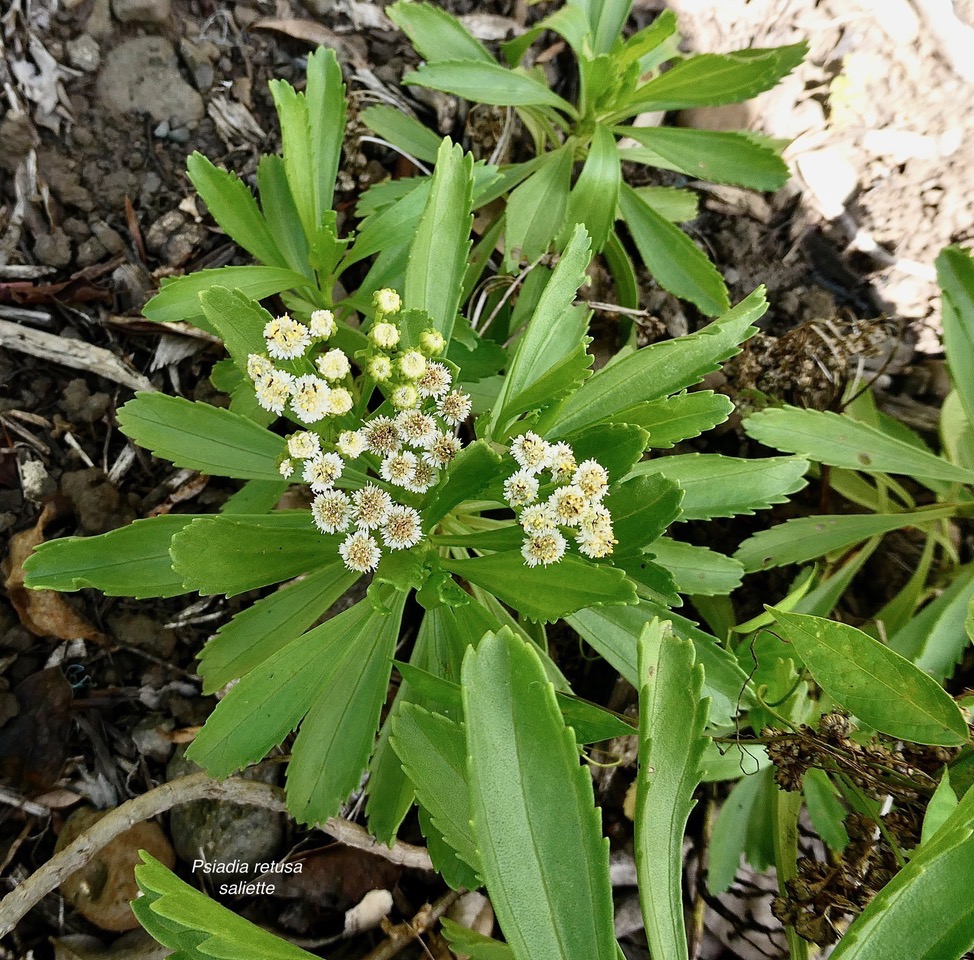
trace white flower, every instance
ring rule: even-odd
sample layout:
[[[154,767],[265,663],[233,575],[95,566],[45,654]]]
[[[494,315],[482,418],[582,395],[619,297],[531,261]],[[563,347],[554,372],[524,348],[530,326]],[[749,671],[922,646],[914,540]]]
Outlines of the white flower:
[[[258,354],[249,354],[247,360],[247,374],[249,378],[255,381],[261,377],[268,374],[275,369],[270,360],[265,356]]]
[[[352,515],[351,503],[347,495],[339,490],[330,490],[315,497],[311,506],[312,515],[316,525],[321,532],[328,534],[345,531],[350,523]]]
[[[337,327],[336,323],[332,310],[320,309],[312,312],[310,318],[309,329],[312,336],[322,339],[327,339],[335,334]]]
[[[370,453],[381,455],[386,455],[397,452],[401,448],[402,442],[398,429],[392,419],[384,416],[378,416],[363,425],[362,433],[366,446]]]
[[[354,507],[354,517],[357,524],[366,530],[378,528],[385,524],[393,505],[393,501],[388,493],[373,484],[367,484],[360,489],[354,492],[352,496]]]
[[[530,536],[524,540],[521,550],[522,555],[528,567],[546,566],[562,559],[565,553],[567,543],[564,537],[556,530],[553,530]]]
[[[396,291],[389,288],[384,288],[377,291],[373,294],[373,304],[377,311],[386,314],[393,314],[398,312],[401,307],[401,299],[399,295]]]
[[[430,415],[414,409],[404,411],[398,414],[395,419],[396,426],[404,441],[414,446],[425,447],[434,441],[438,433],[436,420]]]
[[[516,462],[524,469],[532,473],[538,473],[551,465],[551,445],[536,434],[530,431],[515,438],[511,444],[511,453]]]
[[[325,379],[333,381],[340,380],[347,376],[350,371],[350,363],[345,353],[340,349],[334,348],[319,356],[315,361],[318,371]]]
[[[342,455],[351,459],[356,459],[366,450],[366,442],[360,431],[342,431],[336,442],[336,447]]]
[[[427,356],[432,356],[440,354],[446,348],[446,342],[442,334],[433,329],[426,329],[420,335],[419,341],[422,352]]]
[[[286,479],[292,475],[294,471],[294,465],[292,459],[286,458],[279,463],[279,472],[282,477]]]
[[[370,377],[378,383],[383,383],[390,379],[392,372],[392,363],[389,357],[384,355],[379,354],[370,359],[367,366],[367,372]]]
[[[391,349],[397,345],[399,341],[400,335],[398,328],[393,324],[381,321],[373,323],[368,332],[369,339],[376,345],[383,349]]]
[[[375,570],[381,557],[381,552],[375,538],[363,531],[355,531],[339,547],[340,554],[347,568],[355,572],[365,573]]]
[[[594,503],[583,515],[579,524],[581,532],[592,534],[601,534],[611,538],[612,532],[611,513],[602,503]]]
[[[392,549],[396,550],[412,548],[422,539],[421,519],[419,513],[411,507],[396,505],[390,510],[388,519],[382,530],[382,537],[385,543]]]
[[[270,372],[259,377],[255,384],[255,394],[258,404],[264,409],[279,415],[283,413],[286,402],[295,390],[296,383],[292,375],[275,369]]]
[[[575,471],[571,482],[580,488],[584,494],[592,500],[600,500],[608,490],[608,474],[604,467],[592,458],[582,462]]]
[[[437,411],[444,421],[452,426],[456,426],[465,420],[469,416],[472,404],[470,396],[457,389],[441,398],[437,404]]]
[[[436,469],[431,465],[421,460],[417,464],[414,474],[410,482],[406,484],[406,489],[414,493],[424,493],[432,487],[438,482],[438,475]]]
[[[421,396],[438,398],[444,396],[449,390],[452,384],[452,376],[448,368],[440,362],[434,361],[427,363],[425,370],[417,381],[417,387]]]
[[[321,452],[320,439],[316,434],[309,431],[301,431],[290,435],[287,439],[287,445],[290,456],[301,459],[312,458]]]
[[[550,446],[551,463],[550,467],[553,479],[557,481],[569,478],[576,469],[576,459],[570,445],[562,441]]]
[[[406,384],[395,389],[390,399],[394,407],[401,410],[412,409],[416,407],[419,401],[419,396],[415,387],[411,384]]]
[[[307,375],[297,378],[294,382],[294,389],[290,407],[298,419],[305,423],[313,423],[323,418],[327,414],[330,389],[326,382],[312,375]]]
[[[581,489],[574,484],[556,489],[549,499],[549,503],[560,524],[576,527],[581,525],[583,518],[592,510],[589,500]]]
[[[446,467],[452,462],[461,448],[460,440],[451,434],[443,432],[438,434],[428,446],[423,456],[423,460],[430,465],[436,467]]]
[[[522,506],[532,503],[537,496],[539,488],[539,481],[531,472],[524,470],[519,470],[506,480],[504,484],[504,495],[510,505],[515,506]]]
[[[266,341],[270,356],[277,359],[293,359],[303,356],[311,342],[310,333],[307,326],[285,315],[268,321],[264,328],[263,334]]]
[[[381,464],[380,473],[383,479],[398,486],[405,487],[413,478],[418,460],[415,454],[409,451],[401,451],[386,457]]]
[[[557,525],[557,519],[549,505],[545,504],[534,504],[525,508],[520,515],[519,522],[523,529],[530,534],[538,534],[556,529]],[[528,475],[530,479],[537,483],[536,479],[532,476]]]
[[[353,399],[351,393],[343,387],[331,388],[326,405],[326,413],[331,416],[339,416],[343,415],[351,410],[353,405]]]
[[[331,489],[335,481],[341,477],[345,463],[336,453],[329,452],[304,462],[303,479],[310,484],[312,491],[319,493]]]
[[[418,351],[410,350],[400,355],[397,361],[397,364],[403,376],[410,380],[415,380],[421,377],[425,372],[427,365],[427,361],[423,354]]]
[[[593,559],[601,558],[612,554],[614,545],[618,542],[612,537],[611,528],[608,533],[602,532],[590,532],[582,530],[575,536],[581,553]]]

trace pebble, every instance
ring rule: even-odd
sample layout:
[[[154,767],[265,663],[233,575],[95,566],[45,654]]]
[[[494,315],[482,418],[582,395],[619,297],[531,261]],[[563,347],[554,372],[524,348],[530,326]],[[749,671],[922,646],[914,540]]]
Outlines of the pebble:
[[[180,210],[170,210],[154,222],[145,235],[145,243],[148,250],[154,254],[167,266],[178,267],[185,263],[193,254],[205,237],[205,229],[201,225],[191,221]]]
[[[34,254],[43,265],[59,268],[65,267],[71,262],[72,256],[71,243],[69,238],[63,230],[57,228],[48,234],[43,234],[35,239]]]
[[[19,467],[22,491],[25,498],[36,503],[41,501],[56,492],[57,486],[53,480],[42,462],[34,460],[27,460]]]
[[[100,65],[101,57],[98,42],[89,34],[83,34],[67,42],[67,56],[70,65],[85,72],[95,72]]]
[[[858,175],[856,167],[844,150],[836,146],[827,146],[823,148],[802,153],[794,158],[798,171],[814,199],[821,215],[828,220],[836,219],[845,212],[845,202],[857,187]]]
[[[171,5],[170,0],[112,0],[112,11],[117,19],[122,23],[163,24],[168,21],[171,11]]]

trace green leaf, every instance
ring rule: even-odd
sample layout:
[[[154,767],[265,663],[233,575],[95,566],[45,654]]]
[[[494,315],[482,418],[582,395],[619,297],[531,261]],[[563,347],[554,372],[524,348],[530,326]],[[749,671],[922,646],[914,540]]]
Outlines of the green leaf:
[[[532,174],[512,191],[508,199],[505,216],[505,256],[512,265],[523,261],[532,262],[548,250],[564,223],[571,183],[573,156],[571,144],[563,146],[542,157],[542,162]]]
[[[766,445],[798,454],[831,466],[861,471],[872,474],[891,473],[949,482],[974,483],[974,471],[966,470],[909,443],[892,437],[881,430],[843,415],[830,412],[785,407],[780,409],[770,409],[754,414],[745,421],[744,427],[748,435]]]
[[[487,49],[455,18],[445,11],[428,3],[398,2],[387,7],[385,13],[408,37],[413,46],[422,58],[430,64],[444,60],[477,61],[495,65],[495,61]]]
[[[367,600],[360,602],[289,643],[241,679],[218,704],[187,751],[187,758],[201,765],[214,777],[223,778],[240,768],[261,759],[295,729],[337,671],[345,664],[345,655],[349,646],[357,648],[361,658],[365,652],[356,639],[362,637],[373,642],[382,618]]]
[[[688,57],[674,64],[666,72],[643,85],[634,93],[625,110],[627,117],[650,111],[665,111],[743,102],[774,86],[801,62],[807,51],[807,44],[803,42],[776,48],[750,48],[727,54],[701,54]]]
[[[691,302],[707,315],[715,316],[726,311],[729,306],[728,294],[723,278],[706,255],[684,232],[657,213],[639,194],[623,183],[619,195],[620,212],[627,225],[641,257],[649,271],[662,287],[679,297]]]
[[[466,775],[467,760],[464,727],[441,715],[430,712],[415,704],[405,702],[392,721],[391,744],[399,756],[421,804],[428,811],[432,823],[457,855],[479,875],[481,871],[480,858],[470,821],[470,798]]]
[[[245,417],[203,402],[195,402],[158,393],[141,392],[118,410],[117,419],[122,432],[134,442],[178,466],[194,469],[204,473],[243,479],[279,480],[278,460],[284,449],[283,440]]]
[[[284,265],[311,279],[313,275],[309,262],[309,251],[308,244],[288,182],[282,157],[275,155],[263,155],[258,162],[257,173],[257,182],[263,214],[274,241],[284,258]]]
[[[623,245],[614,226],[610,231],[606,244],[602,252],[614,284],[619,305],[630,309],[639,308],[639,291],[635,268],[628,252]]]
[[[950,783],[949,771],[945,767],[943,775],[934,793],[929,802],[923,818],[921,841],[921,845],[929,842],[958,806],[958,798]]]
[[[936,260],[938,279],[942,292],[942,320],[944,344],[951,380],[959,396],[969,423],[974,424],[974,369],[969,361],[974,354],[974,261],[968,251],[958,246],[947,246]]]
[[[645,625],[639,640],[639,700],[640,728],[635,823],[635,853],[641,908],[650,952],[655,956],[671,958],[688,957],[682,893],[683,842],[687,819],[694,806],[693,794],[700,780],[700,763],[706,741],[703,734],[707,721],[709,703],[701,698],[704,668],[695,664],[694,646],[690,641],[673,636],[671,624],[654,619]]]
[[[679,592],[696,596],[721,596],[729,594],[741,584],[744,571],[740,563],[725,555],[707,548],[662,537],[651,544],[649,549],[657,563],[670,573]]]
[[[333,563],[289,584],[237,614],[231,621],[223,625],[206,644],[199,656],[200,664],[198,671],[203,680],[203,694],[211,694],[251,671],[307,630],[354,584],[359,575],[346,570],[339,563]]]
[[[34,548],[33,554],[24,562],[25,584],[28,588],[64,591],[94,588],[109,596],[129,596],[141,599],[151,597],[171,597],[187,592],[182,577],[173,570],[169,550],[172,537],[198,517],[169,514],[135,521],[127,526],[95,537],[72,537],[47,541]]]
[[[502,930],[517,960],[568,960],[582,956],[594,960],[617,960],[607,842],[601,835],[601,816],[595,808],[591,776],[580,764],[574,735],[565,727],[540,658],[531,646],[506,630],[489,634],[464,657],[462,678],[472,822],[481,858],[482,874]]]
[[[498,475],[502,459],[486,440],[476,440],[461,450],[450,466],[446,482],[443,487],[434,493],[432,501],[424,513],[427,526],[435,524],[456,506],[467,500],[473,499],[490,485]]]
[[[224,502],[220,512],[227,515],[242,514],[265,514],[271,512],[287,490],[289,482],[280,478],[276,481],[266,480],[252,480],[245,482],[241,488]]]
[[[808,482],[803,478],[809,464],[801,459],[785,457],[750,460],[711,454],[689,454],[658,458],[637,464],[632,473],[641,476],[659,474],[678,483],[685,493],[682,504],[682,520],[695,520],[753,514],[755,510],[766,509],[775,504],[787,502],[788,496],[804,488]]]
[[[610,484],[624,478],[641,458],[647,443],[647,432],[640,427],[627,423],[611,423],[588,428],[578,433],[571,434],[568,439],[579,462],[592,458],[597,459],[609,474]]]
[[[825,772],[816,768],[811,768],[805,774],[803,781],[803,788],[805,803],[812,825],[823,841],[834,851],[841,852],[850,841],[844,826],[843,821],[847,813],[846,809],[838,798],[836,789]]]
[[[648,54],[656,50],[667,40],[676,34],[677,26],[677,19],[672,10],[666,9],[648,26],[629,37],[623,45],[621,52],[616,55],[620,65],[626,65],[639,61]]]
[[[506,106],[547,106],[556,108],[571,117],[577,116],[572,105],[550,90],[548,86],[532,76],[507,69],[493,62],[476,62],[468,60],[444,60],[428,64],[406,74],[402,80],[402,84],[423,86],[461,96],[476,103]]]
[[[733,882],[747,845],[750,821],[758,803],[760,793],[765,784],[765,779],[756,775],[757,771],[746,768],[749,772],[734,787],[722,805],[714,826],[709,849],[709,862],[706,882],[709,892],[716,896],[726,892]]]
[[[338,536],[323,536],[314,526],[308,511],[289,511],[258,517],[230,516],[224,515],[196,519],[172,538],[170,550],[174,570],[183,577],[185,587],[203,594],[223,594],[230,596],[283,581],[337,562]]]
[[[415,118],[399,109],[384,105],[372,105],[359,113],[359,120],[380,137],[388,141],[416,159],[429,163],[434,163],[441,143],[439,136]]]
[[[673,223],[687,222],[697,218],[699,210],[699,201],[697,195],[689,190],[671,187],[646,186],[635,188],[637,194],[660,216]],[[621,150],[620,155],[624,160],[631,151]]]
[[[788,180],[788,168],[775,151],[744,133],[724,132],[678,127],[641,127],[627,126],[615,128],[615,133],[635,139],[643,148],[624,150],[621,158],[687,174],[692,177],[719,183],[731,184],[762,191],[778,190]]]
[[[725,421],[733,411],[734,406],[726,396],[709,391],[696,391],[641,403],[619,413],[615,419],[622,422],[639,425],[649,432],[648,446],[657,449],[669,449],[682,440],[693,438]]]
[[[306,94],[308,121],[308,130],[311,164],[312,193],[314,198],[314,228],[318,226],[332,206],[334,189],[345,135],[346,119],[346,99],[341,69],[334,50],[321,46],[308,57]],[[287,166],[287,150],[285,145],[283,152]],[[314,230],[308,233],[309,239],[316,234]]]
[[[224,287],[216,286],[200,294],[200,302],[209,324],[222,339],[236,367],[244,376],[243,385],[253,394],[253,385],[246,373],[248,356],[253,353],[264,355],[267,349],[262,333],[266,324],[274,318],[261,306],[238,291],[232,291]]]
[[[595,606],[635,603],[636,592],[622,571],[605,565],[592,563],[573,555],[567,555],[555,565],[527,568],[520,550],[467,559],[442,559],[441,566],[446,570],[484,588],[531,620],[550,622],[584,608]]]
[[[386,590],[383,605],[390,613],[378,613],[366,600],[356,606],[368,607],[359,620],[348,623],[338,636],[330,637],[313,656],[331,662],[329,671],[320,678],[315,697],[295,739],[287,774],[288,811],[301,823],[319,823],[337,814],[343,802],[359,784],[373,746],[388,688],[395,646],[398,641],[405,594]]]
[[[912,960],[956,960],[974,946],[974,904],[970,896],[969,879],[974,873],[974,790],[969,790],[940,829],[885,886],[852,924],[831,956],[833,960],[886,960],[898,956],[907,956]]]
[[[514,960],[514,955],[509,945],[478,933],[463,926],[444,916],[441,921],[444,934],[454,954],[468,956],[475,960]]]
[[[216,221],[235,242],[265,264],[283,267],[288,266],[249,188],[233,173],[219,169],[199,152],[195,152],[187,159],[187,171],[189,178]]]
[[[733,655],[723,648],[717,639],[696,628],[692,622],[668,612],[654,604],[644,600],[633,606],[581,610],[565,619],[570,626],[634,686],[638,686],[637,643],[643,629],[654,617],[663,616],[670,621],[676,634],[694,641],[697,662],[705,667],[704,694],[711,699],[710,717],[714,724],[723,727],[731,725],[741,703],[745,707],[751,702],[746,691],[747,676]]]
[[[938,429],[943,451],[950,461],[967,469],[974,469],[974,429],[963,407],[960,395],[956,389],[948,394],[941,409]]]
[[[302,288],[308,284],[308,278],[290,269],[264,266],[228,266],[219,268],[198,271],[165,283],[160,290],[143,308],[143,315],[151,321],[160,322],[186,321],[208,330],[199,298],[200,293],[217,285],[238,290],[250,299],[259,300],[285,290]]]
[[[519,63],[531,45],[547,30],[555,32],[565,40],[576,54],[580,55],[584,53],[586,40],[590,32],[590,28],[585,12],[576,6],[566,5],[556,10],[520,35],[500,45],[505,60],[509,66],[513,67]]]
[[[622,557],[641,552],[643,548],[653,543],[680,515],[680,505],[684,495],[675,482],[659,476],[636,476],[614,486],[604,501],[611,514],[617,544],[615,554]]]
[[[404,307],[425,310],[432,319],[434,327],[449,341],[453,330],[470,246],[473,158],[445,138],[440,147],[428,200],[411,246],[405,278]]]
[[[571,224],[584,223],[591,238],[593,251],[598,253],[604,247],[616,217],[616,210],[621,178],[620,158],[613,135],[607,127],[600,124],[595,127],[589,152],[580,175],[569,195],[567,222]]]
[[[876,515],[868,514],[822,515],[793,519],[758,533],[744,541],[734,555],[744,566],[747,572],[796,563],[802,563],[833,551],[846,548],[869,538],[907,527],[920,527],[953,515],[954,508],[944,507],[918,511]]]
[[[953,746],[968,742],[968,729],[962,713],[951,697],[930,677],[905,659],[854,627],[820,618],[774,610],[774,615],[783,639],[791,644],[816,681],[836,702],[865,723],[888,735],[917,743]]]
[[[768,309],[763,288],[758,288],[726,314],[695,334],[643,347],[623,359],[605,366],[589,379],[563,407],[554,436],[564,436],[609,419],[617,419],[641,402],[659,400],[668,395],[696,383],[719,368],[721,363],[740,352],[738,345],[757,331],[752,325]]]
[[[132,901],[132,910],[148,933],[164,946],[176,949],[172,960],[208,960],[233,957],[239,960],[314,960],[314,956],[242,917],[206,896],[180,879],[145,851],[139,851],[143,863],[135,868],[135,877],[143,896]]]
[[[299,215],[305,235],[309,240],[314,234],[318,221],[315,194],[316,177],[313,164],[308,103],[304,94],[297,91],[287,81],[274,79],[268,83],[278,116],[282,140],[282,152],[287,181]]]

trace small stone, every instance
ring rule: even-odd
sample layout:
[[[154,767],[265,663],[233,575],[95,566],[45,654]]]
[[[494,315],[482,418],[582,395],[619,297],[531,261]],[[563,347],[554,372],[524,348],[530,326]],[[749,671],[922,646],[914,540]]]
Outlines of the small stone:
[[[85,31],[95,37],[107,37],[113,32],[113,25],[110,6],[110,0],[94,0],[91,12],[85,24]]]
[[[25,498],[36,503],[41,501],[55,492],[57,487],[47,471],[46,467],[39,461],[29,460],[20,465],[21,488]]]
[[[202,44],[196,44],[185,38],[180,41],[179,51],[185,65],[192,75],[196,86],[202,93],[209,90],[214,80],[214,71],[211,59],[208,55],[208,51]]]
[[[99,46],[95,38],[88,34],[84,34],[67,42],[67,55],[70,65],[85,72],[95,72],[99,67],[101,58]]]
[[[794,158],[797,168],[823,217],[828,220],[833,220],[845,213],[845,202],[858,186],[858,173],[855,165],[843,149],[836,146],[828,146],[805,152]]]
[[[75,378],[68,382],[58,405],[71,423],[91,423],[101,419],[110,405],[111,399],[108,394],[100,392],[90,394],[86,381],[81,378]]]
[[[163,731],[171,731],[174,726],[173,720],[158,713],[151,713],[139,722],[132,731],[132,739],[140,754],[145,757],[161,762],[167,762],[173,749],[173,742],[163,735]]]
[[[97,468],[86,468],[64,473],[61,478],[61,492],[71,500],[82,529],[89,534],[98,534],[124,525],[134,519],[133,511],[121,498],[117,490],[108,480],[103,471]]]
[[[241,29],[245,29],[261,16],[260,12],[251,6],[243,5],[238,5],[234,8],[233,15],[237,24]]]
[[[201,225],[191,221],[179,210],[171,210],[158,219],[149,229],[145,236],[146,247],[168,266],[177,267],[185,263],[193,254],[205,237],[205,229]]]
[[[143,614],[119,613],[108,617],[108,623],[112,633],[120,643],[144,651],[165,661],[175,652],[176,638],[173,630],[164,628],[151,617]]]
[[[172,129],[169,134],[169,139],[176,143],[185,143],[189,141],[190,137],[190,131],[184,126],[180,126],[175,129]]]
[[[153,135],[160,139],[165,138],[168,136],[170,130],[169,121],[165,118],[153,129]]]
[[[112,10],[116,18],[122,23],[165,24],[169,18],[171,10],[170,0],[112,0]]]
[[[36,239],[33,253],[42,264],[57,268],[63,268],[71,262],[72,253],[70,240],[63,230],[57,228],[48,234],[43,234]]]
[[[103,245],[108,252],[116,255],[122,253],[125,249],[125,242],[119,233],[102,220],[96,220],[91,223],[91,228],[92,232]]]
[[[95,237],[90,237],[78,245],[76,260],[79,267],[87,267],[99,262],[106,256],[108,252],[100,241]]]

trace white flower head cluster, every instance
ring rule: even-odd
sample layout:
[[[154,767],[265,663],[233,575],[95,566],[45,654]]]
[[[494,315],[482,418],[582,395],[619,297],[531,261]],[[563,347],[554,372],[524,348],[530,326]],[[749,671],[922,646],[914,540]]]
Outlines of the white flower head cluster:
[[[579,464],[570,445],[564,442],[550,443],[534,433],[528,432],[515,438],[511,445],[511,453],[519,467],[504,483],[506,501],[518,512],[518,521],[526,535],[520,552],[529,568],[558,562],[564,557],[568,544],[564,529],[573,536],[580,552],[593,560],[611,555],[615,544],[611,516],[603,501],[609,485],[608,472],[595,459],[588,459]],[[538,500],[542,483],[547,483],[546,471],[556,486],[545,501]]]
[[[373,468],[385,483],[419,495],[435,486],[462,446],[454,430],[470,414],[471,400],[466,394],[453,388],[452,375],[447,365],[428,359],[445,348],[443,337],[435,331],[423,331],[418,349],[399,348],[401,332],[395,318],[401,303],[394,290],[382,290],[375,295],[376,317],[369,331],[370,349],[360,364],[366,376],[380,385],[396,412],[375,414],[363,420],[357,429],[343,429],[326,421],[317,428],[290,433],[279,469],[285,479],[297,474],[315,493],[311,508],[313,521],[322,534],[347,534],[338,551],[347,568],[364,574],[376,570],[384,549],[401,550],[416,546],[423,538],[421,516],[415,508],[396,502],[385,488],[372,481],[349,493],[337,488],[347,462],[367,456],[361,472]],[[264,331],[269,356],[250,355],[247,368],[261,406],[280,415],[288,404],[296,419],[307,425],[349,412],[353,404],[351,390],[339,385],[352,375],[350,360],[339,348],[319,349],[338,329],[330,310],[315,311],[307,326],[284,316],[268,323]],[[301,361],[310,349],[316,354],[311,359],[318,374],[295,375],[277,368],[270,358]]]

